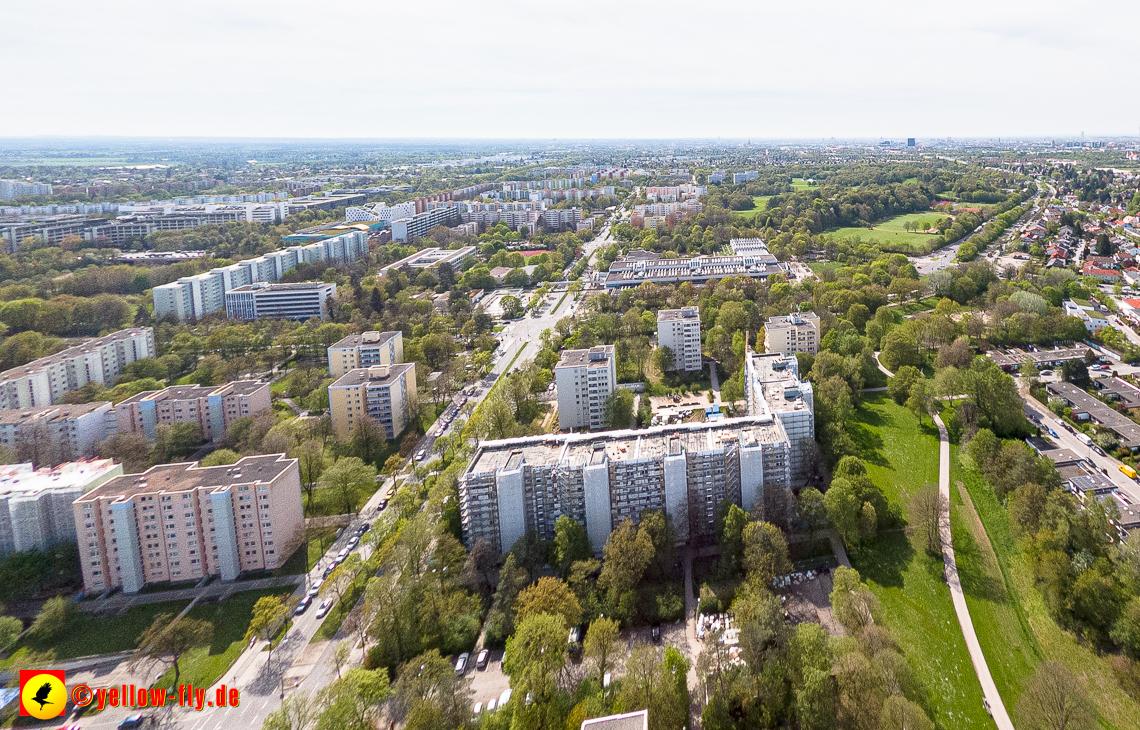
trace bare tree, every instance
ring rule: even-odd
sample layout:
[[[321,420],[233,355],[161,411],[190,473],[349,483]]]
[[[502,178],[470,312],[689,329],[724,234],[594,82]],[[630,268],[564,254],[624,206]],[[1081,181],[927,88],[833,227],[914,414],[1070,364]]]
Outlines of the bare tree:
[[[341,677],[341,670],[348,665],[351,652],[351,646],[347,640],[342,640],[335,643],[333,649],[332,658],[339,680]]]
[[[1036,673],[1026,686],[1018,702],[1018,712],[1023,730],[1090,730],[1097,726],[1097,714],[1092,704],[1079,689],[1079,681],[1066,666],[1056,661],[1049,661],[1040,665]]]
[[[922,537],[928,552],[935,555],[941,553],[941,533],[940,529],[941,515],[947,508],[947,502],[937,486],[928,484],[917,492],[911,501],[911,512],[914,520],[913,524],[915,529]]]

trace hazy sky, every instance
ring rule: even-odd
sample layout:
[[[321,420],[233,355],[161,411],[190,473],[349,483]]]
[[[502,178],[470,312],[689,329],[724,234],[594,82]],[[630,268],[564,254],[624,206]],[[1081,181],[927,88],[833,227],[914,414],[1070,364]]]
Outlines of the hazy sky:
[[[1137,90],[1140,6],[1135,0],[1061,2],[1054,0],[967,0],[932,2],[654,0],[552,2],[419,0],[408,2],[205,0],[190,2],[55,0],[0,0],[0,62],[5,72],[0,136],[91,135],[370,137],[899,137],[1140,134],[1140,94]]]

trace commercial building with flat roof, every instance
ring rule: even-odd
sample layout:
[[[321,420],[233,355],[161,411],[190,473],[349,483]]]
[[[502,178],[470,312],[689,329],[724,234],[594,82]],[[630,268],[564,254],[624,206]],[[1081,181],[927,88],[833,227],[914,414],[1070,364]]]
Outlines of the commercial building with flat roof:
[[[673,356],[673,366],[676,371],[691,372],[701,370],[702,365],[701,354],[701,326],[698,307],[691,306],[678,309],[659,310],[657,316],[658,347],[668,347]]]
[[[770,317],[765,324],[764,337],[765,352],[787,355],[802,353],[817,354],[820,344],[820,318],[813,312],[795,313],[785,316]]]
[[[282,565],[304,538],[304,523],[298,462],[281,454],[247,456],[230,466],[200,467],[197,461],[155,466],[142,473],[118,476],[85,493],[72,504],[72,513],[80,550],[84,587],[90,592],[122,587],[123,593],[135,594],[148,584],[197,580],[212,574],[231,582],[245,572],[274,570]]]
[[[406,409],[411,398],[415,397],[417,385],[415,363],[391,364],[350,370],[329,386],[330,414],[334,430],[339,438],[347,438],[355,425],[368,417],[382,426],[388,439],[398,438],[407,424]]]
[[[612,263],[604,281],[604,286],[611,289],[637,286],[644,282],[663,283],[678,283],[687,281],[699,284],[728,277],[766,278],[771,275],[785,273],[783,266],[777,263],[767,261],[767,256],[747,255],[728,255],[702,256],[664,259],[659,254],[643,251],[631,251]]]
[[[61,542],[76,542],[77,534],[71,506],[74,501],[88,491],[123,472],[122,467],[109,459],[65,463],[52,468],[36,469],[29,463],[0,466],[0,556],[32,550],[44,550],[53,544]]]
[[[94,402],[85,404],[62,404],[26,409],[0,410],[0,445],[11,449],[19,460],[33,462],[36,467],[50,466],[91,456],[100,442],[118,431],[112,404],[108,402]]]
[[[441,249],[437,247],[426,248],[398,261],[383,267],[379,270],[379,274],[383,275],[389,271],[407,268],[412,269],[429,269],[434,268],[445,262],[458,269],[459,264],[466,256],[474,255],[476,250],[474,246],[467,246],[454,250]]]
[[[596,429],[605,427],[605,407],[606,401],[617,385],[615,349],[613,345],[602,345],[586,349],[566,350],[561,353],[561,358],[554,369],[557,392],[559,428],[564,431],[574,429]]]
[[[111,386],[127,365],[139,359],[156,356],[153,327],[126,329],[70,347],[58,353],[37,359],[24,365],[0,373],[0,410],[24,409],[52,405],[65,394],[94,381]]]
[[[328,348],[328,362],[331,376],[338,378],[353,369],[366,368],[376,365],[391,365],[403,363],[403,337],[401,331],[385,332],[370,331],[362,333],[349,335]]]
[[[239,287],[225,293],[226,314],[231,318],[245,320],[269,318],[304,320],[312,318],[324,319],[328,317],[329,300],[336,294],[336,283],[308,282],[304,283],[282,284],[257,283]]]
[[[148,439],[155,439],[157,425],[189,422],[198,423],[204,439],[214,441],[225,438],[230,423],[239,418],[250,416],[272,407],[270,383],[259,381],[237,381],[218,386],[183,385],[169,387],[162,390],[141,392],[115,405],[116,431],[123,433],[131,432],[144,434]]]

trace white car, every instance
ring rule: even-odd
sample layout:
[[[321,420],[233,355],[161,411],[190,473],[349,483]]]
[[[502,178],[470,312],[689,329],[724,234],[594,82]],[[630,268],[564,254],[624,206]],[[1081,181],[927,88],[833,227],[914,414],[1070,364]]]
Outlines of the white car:
[[[328,614],[332,607],[334,602],[332,598],[328,598],[323,602],[320,605],[316,613],[316,619],[323,619]]]
[[[308,594],[309,596],[316,597],[320,590],[320,588],[324,581],[322,580],[324,579],[315,581],[313,585]]]

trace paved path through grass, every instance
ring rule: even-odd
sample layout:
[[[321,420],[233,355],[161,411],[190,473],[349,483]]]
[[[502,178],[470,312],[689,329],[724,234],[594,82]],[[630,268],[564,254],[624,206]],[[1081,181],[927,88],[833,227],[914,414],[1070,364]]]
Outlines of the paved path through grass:
[[[940,452],[939,471],[939,490],[944,501],[939,523],[943,555],[945,566],[945,576],[950,589],[954,607],[970,656],[994,720],[1000,730],[1015,730],[993,679],[976,634],[965,598],[956,565],[952,541],[950,522],[950,447],[948,433],[940,416],[932,414],[939,431]]]

